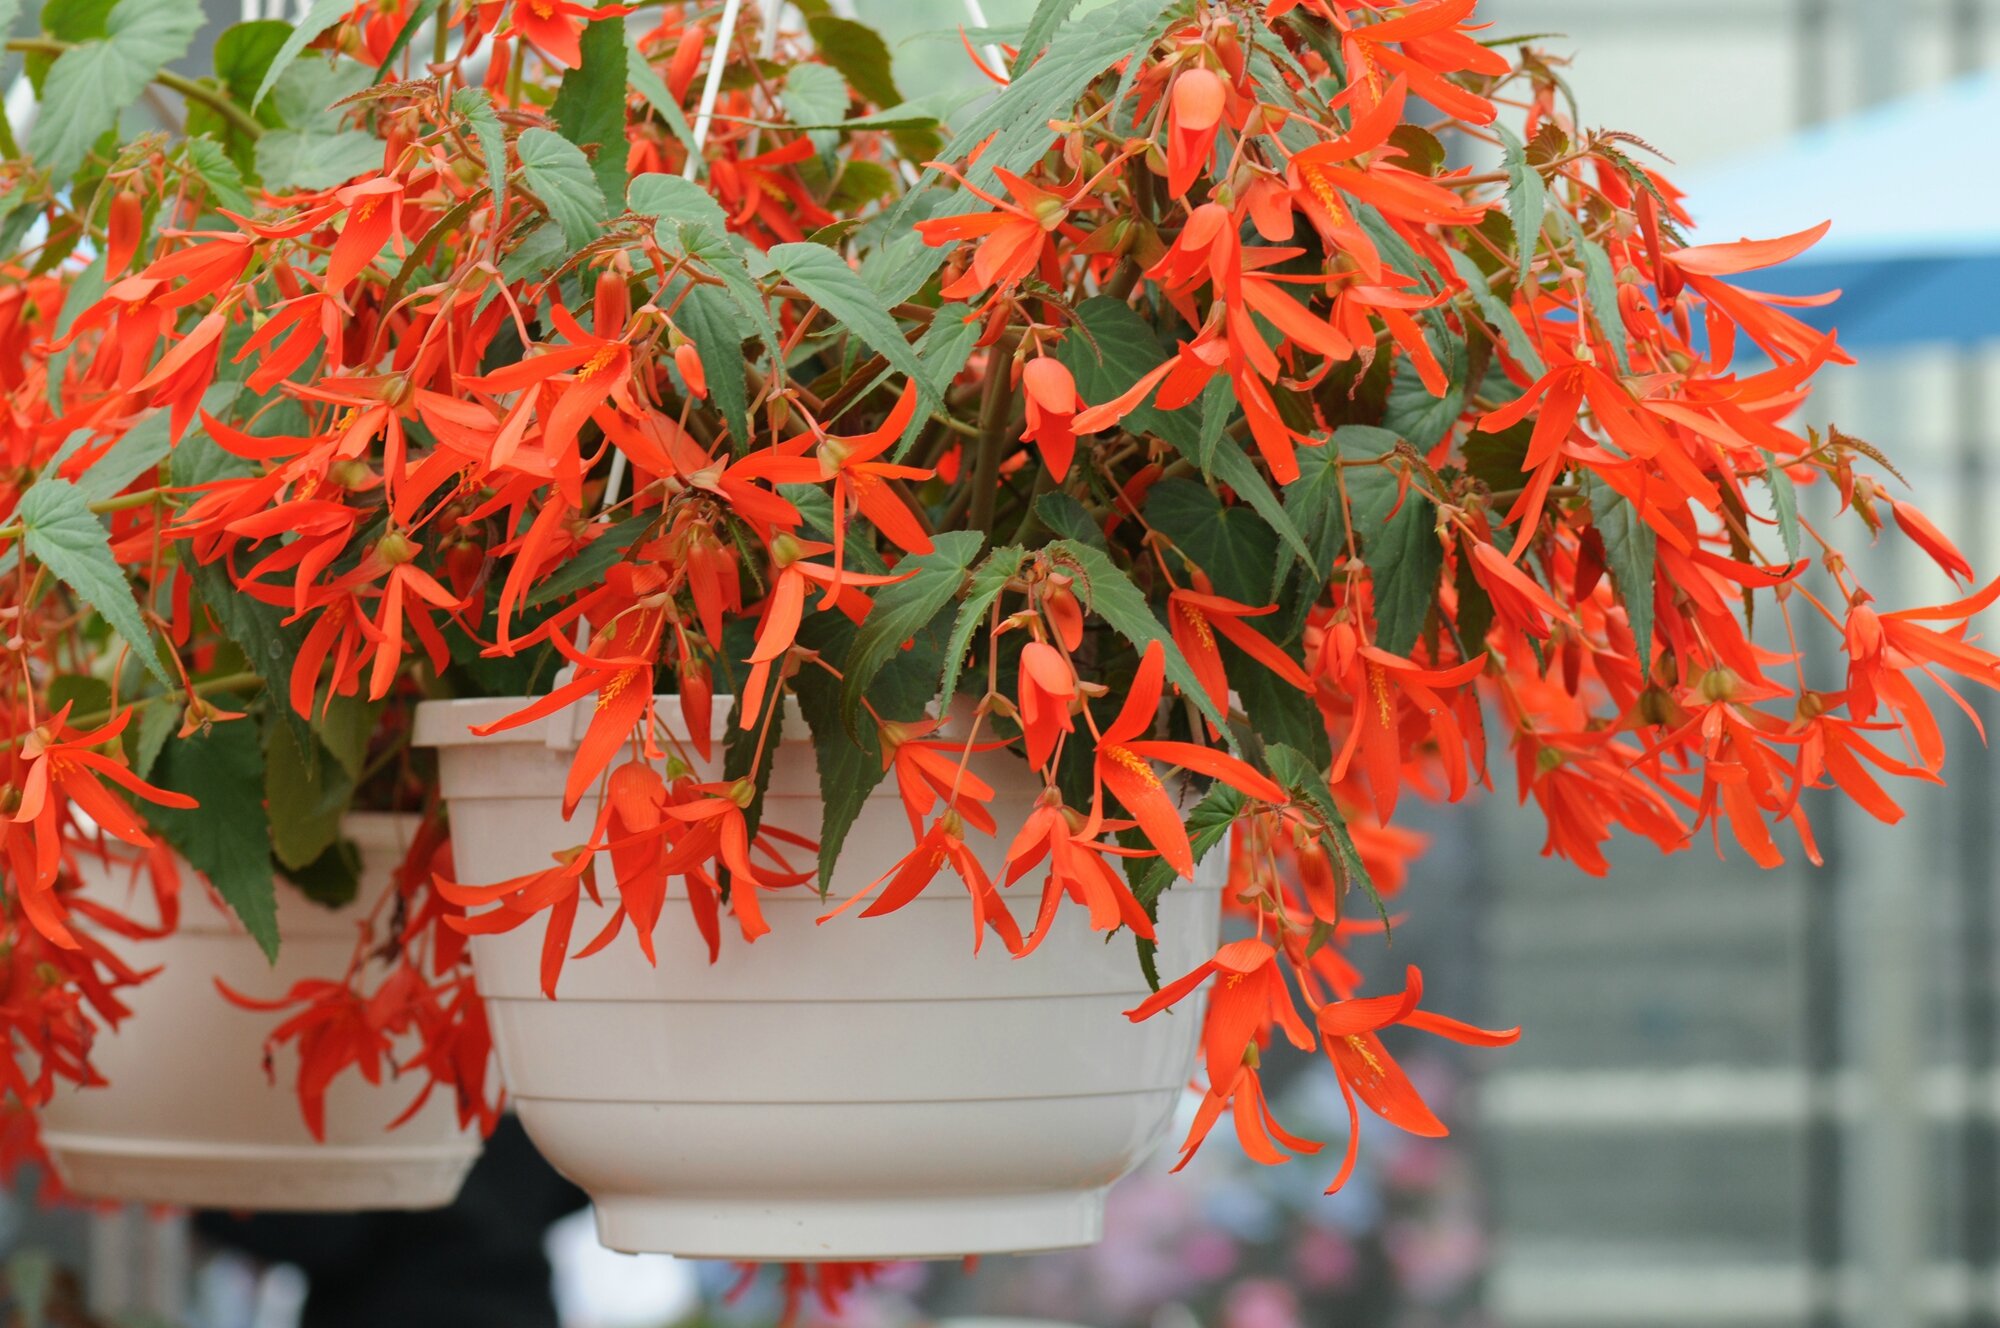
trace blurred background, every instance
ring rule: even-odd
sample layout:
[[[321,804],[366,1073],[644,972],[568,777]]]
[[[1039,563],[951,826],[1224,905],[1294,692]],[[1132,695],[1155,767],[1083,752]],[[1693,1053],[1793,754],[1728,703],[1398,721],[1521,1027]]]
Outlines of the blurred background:
[[[1996,987],[1994,772],[1968,721],[1951,714],[1948,787],[1909,793],[1900,827],[1815,807],[1828,865],[1764,873],[1700,844],[1668,860],[1634,849],[1601,881],[1540,857],[1540,821],[1517,807],[1497,759],[1495,795],[1427,817],[1433,847],[1409,888],[1409,921],[1376,969],[1422,964],[1435,1008],[1488,1025],[1524,1025],[1519,1046],[1472,1061],[1414,1045],[1406,1061],[1455,1134],[1434,1142],[1373,1130],[1354,1183],[1323,1200],[1324,1167],[1256,1168],[1221,1137],[1179,1178],[1155,1164],[1116,1193],[1106,1244],[1073,1254],[887,1270],[844,1322],[883,1326],[1001,1315],[1114,1328],[1557,1328],[1562,1325],[1909,1328],[2000,1326],[2000,987]],[[1995,409],[2000,390],[2000,74],[2000,4],[1977,0],[1483,0],[1493,36],[1544,34],[1534,44],[1577,60],[1566,72],[1586,124],[1634,132],[1665,154],[1709,240],[1784,233],[1834,217],[1824,263],[1794,288],[1847,287],[1835,321],[1865,364],[1827,373],[1810,415],[1879,444],[1904,470],[1920,502],[1984,572],[1995,569]],[[0,1213],[18,1294],[63,1265],[101,1311],[208,1328],[291,1328],[304,1279],[214,1253],[172,1214],[41,1212],[25,1194]],[[604,1254],[579,1213],[550,1237],[566,1328],[647,1328],[680,1322],[772,1323],[783,1295],[770,1278],[716,1309],[734,1270]],[[960,0],[854,0],[858,15],[889,35],[906,95],[972,84],[958,41]],[[1311,1136],[1339,1139],[1343,1111],[1330,1079],[1305,1066],[1274,1091],[1280,1118]],[[1950,594],[1930,565],[1880,551],[1862,575],[1888,601],[1937,602]],[[1033,0],[985,0],[985,22],[1001,36],[1024,22]],[[235,0],[209,0],[218,26],[237,19]]]

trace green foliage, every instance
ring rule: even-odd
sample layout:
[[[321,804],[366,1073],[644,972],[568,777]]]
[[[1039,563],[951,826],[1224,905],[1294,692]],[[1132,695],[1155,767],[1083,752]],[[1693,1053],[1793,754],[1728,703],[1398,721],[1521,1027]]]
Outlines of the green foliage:
[[[1226,725],[1226,717],[1211,703],[1181,651],[1166,632],[1144,594],[1102,549],[1071,540],[1060,539],[1047,546],[1047,553],[1079,574],[1076,589],[1080,598],[1116,632],[1141,651],[1156,641],[1162,646],[1166,677],[1188,697],[1208,720],[1222,730],[1233,750],[1238,744]]]
[[[313,40],[340,21],[354,6],[346,0],[314,0],[313,4],[268,64],[251,101],[254,110],[271,93],[278,80]]]
[[[0,193],[0,254],[10,254],[16,252],[21,241],[40,218],[41,211],[29,205],[36,200],[37,191],[29,180],[22,179]]]
[[[742,350],[746,332],[729,295],[712,286],[687,283],[673,315],[677,324],[692,340],[702,365],[710,398],[727,426],[732,443],[739,454],[748,449],[751,438],[745,372],[747,360]]]
[[[1474,431],[1467,434],[1462,444],[1461,455],[1465,472],[1497,493],[1521,486],[1524,476],[1523,466],[1533,429],[1533,420],[1525,420],[1518,424],[1494,433]]]
[[[1526,148],[1517,135],[1505,126],[1496,124],[1494,128],[1502,143],[1504,167],[1508,178],[1507,209],[1517,240],[1518,281],[1522,289],[1530,289],[1537,284],[1531,268],[1539,245],[1546,208],[1546,185],[1540,173],[1527,159]],[[1454,258],[1460,257],[1460,251],[1454,250]]]
[[[189,164],[209,189],[212,200],[216,205],[240,213],[247,213],[252,205],[246,190],[241,169],[219,142],[206,136],[195,136],[186,141],[185,150]]]
[[[70,179],[98,139],[115,129],[121,113],[135,102],[165,65],[185,54],[203,19],[198,0],[118,0],[106,18],[103,38],[82,42],[58,56],[42,84],[42,103],[26,145],[28,152],[58,180]]]
[[[609,568],[626,557],[632,544],[641,538],[656,519],[655,514],[647,513],[622,520],[604,530],[584,549],[567,560],[550,576],[531,589],[527,601],[530,605],[549,604],[596,584]]]
[[[1205,394],[1201,410],[1163,411],[1145,404],[1127,415],[1122,426],[1132,432],[1157,435],[1241,497],[1298,557],[1310,557],[1310,549],[1261,472],[1239,445],[1222,431],[1230,398],[1217,402]],[[1095,405],[1122,395],[1166,357],[1154,333],[1138,313],[1120,301],[1101,296],[1084,301],[1076,310],[1084,334],[1067,337],[1057,353],[1075,379],[1084,400]],[[1268,562],[1262,586],[1246,598],[1263,603],[1272,581]]]
[[[106,288],[104,256],[100,255],[91,260],[77,275],[65,300],[56,325],[57,337],[65,336],[82,310],[101,298]],[[73,346],[65,346],[49,356],[47,367],[47,400],[52,407],[62,408],[61,383]]]
[[[1355,535],[1373,582],[1378,644],[1393,653],[1405,656],[1418,640],[1434,607],[1444,555],[1436,533],[1436,507],[1414,484],[1405,483],[1405,467],[1386,465],[1350,467],[1343,472]],[[1387,456],[1396,444],[1394,434],[1350,425],[1336,432],[1335,443],[1345,460]],[[1330,495],[1324,477],[1312,502],[1337,504],[1337,495]],[[1331,510],[1321,518],[1321,528],[1330,532]]]
[[[489,96],[483,89],[462,88],[453,93],[452,106],[471,125],[487,172],[488,184],[493,196],[493,207],[495,215],[505,215],[508,167],[505,132]]]
[[[1448,380],[1445,394],[1435,397],[1424,384],[1413,364],[1403,359],[1395,369],[1383,427],[1407,440],[1421,452],[1428,452],[1443,440],[1464,411],[1469,367],[1465,341],[1456,335],[1432,330],[1426,337]]]
[[[1049,54],[1013,81],[952,135],[949,145],[936,155],[952,163],[968,157],[978,147],[981,153],[966,174],[976,185],[994,186],[996,169],[1021,170],[1046,152],[1053,137],[1047,122],[1071,113],[1084,89],[1132,52],[1151,45],[1166,28],[1165,0],[1117,0],[1065,24],[1050,43]],[[919,247],[911,251],[912,262],[926,278],[946,260],[948,249]],[[889,216],[892,227],[907,226],[926,191],[915,187]],[[967,196],[954,196],[937,208],[939,215],[976,210],[984,205]],[[933,169],[922,178],[927,185],[938,178]]]
[[[108,17],[115,0],[45,0],[38,17],[41,28],[50,37],[67,42],[79,42],[106,37],[108,29]]]
[[[918,388],[918,406],[893,454],[896,461],[904,460],[933,414],[943,403],[943,392],[963,369],[978,339],[980,323],[966,321],[967,306],[955,302],[939,307],[913,347],[918,363],[923,366],[924,374],[916,380]],[[878,374],[866,391],[853,395],[848,407],[826,424],[836,423],[850,409],[867,399],[870,392],[893,379],[894,365]],[[863,280],[870,275],[864,270]]]
[[[357,696],[336,696],[328,699],[314,729],[324,753],[332,758],[349,776],[358,779],[368,765],[369,745],[386,703],[382,701],[369,701]]]
[[[771,372],[775,373],[781,340],[756,279],[751,274],[741,242],[728,233],[725,214],[704,189],[676,177],[648,173],[634,181],[627,202],[632,211],[656,218],[656,235],[665,250],[688,254],[723,283],[721,292],[697,285],[684,300],[677,285],[662,296],[662,306],[674,310],[677,323],[696,342],[714,404],[724,413],[738,455],[748,449],[747,395],[742,385],[747,362],[739,352],[743,341],[754,336],[766,345]]]
[[[1197,865],[1224,840],[1245,805],[1244,795],[1228,785],[1217,781],[1183,819]],[[1172,866],[1156,855],[1124,858],[1125,871],[1135,897],[1150,917],[1157,920],[1158,900],[1177,880]],[[1157,943],[1140,938],[1136,941],[1142,971],[1150,989],[1158,991],[1159,981],[1156,959]],[[1123,836],[1132,841],[1132,831]]]
[[[253,100],[272,64],[295,30],[294,25],[283,20],[271,19],[237,23],[225,29],[216,40],[213,52],[213,68],[216,77],[233,100],[246,106]]]
[[[1494,294],[1487,278],[1471,255],[1456,249],[1451,252],[1457,273],[1467,285],[1484,320],[1500,331],[1511,357],[1532,375],[1540,377],[1546,370],[1537,349],[1511,308]]]
[[[170,413],[161,409],[152,413],[130,428],[101,456],[80,474],[74,485],[87,503],[111,499],[138,477],[155,468],[171,449]]]
[[[1075,311],[1082,328],[1065,336],[1056,354],[1074,377],[1080,394],[1087,403],[1099,404],[1123,394],[1167,357],[1150,325],[1128,305],[1107,296],[1096,296],[1082,302]],[[1127,415],[1122,423],[1128,431],[1161,437],[1192,458],[1198,458],[1201,438],[1199,421],[1193,412],[1166,412],[1144,404]]]
[[[1622,312],[1618,300],[1618,283],[1605,250],[1600,245],[1586,237],[1579,223],[1567,209],[1552,210],[1567,238],[1575,248],[1585,274],[1585,292],[1590,317],[1594,320],[1610,348],[1620,374],[1629,377],[1632,372]]]
[[[637,45],[636,35],[627,30],[627,77],[629,84],[663,120],[695,164],[697,178],[706,173],[706,164],[693,139],[692,131],[682,110],[663,81]]]
[[[700,252],[713,258],[709,266],[729,284],[723,290],[678,279],[661,302],[672,310],[676,324],[692,339],[702,364],[713,405],[720,411],[738,452],[748,447],[749,432],[743,341],[755,334],[775,340],[775,332],[746,318],[751,311],[763,314],[761,299],[741,260],[729,245],[726,216],[705,188],[674,176],[648,173],[633,179],[628,191],[628,206],[634,213],[654,217],[661,242],[671,249]]]
[[[375,77],[378,81],[384,77],[409,45],[416,34],[440,9],[442,0],[416,0],[407,18],[376,67]]]
[[[1656,535],[1624,497],[1587,472],[1582,473],[1583,489],[1591,504],[1592,524],[1604,542],[1607,568],[1624,605],[1637,643],[1637,658],[1649,663],[1653,636]]]
[[[52,710],[57,710],[66,705],[71,707],[71,721],[108,712],[111,707],[111,693],[109,684],[105,680],[89,675],[67,674],[55,677],[48,683],[45,694],[47,706]]]
[[[267,188],[329,189],[382,165],[383,142],[365,130],[344,127],[344,114],[334,104],[367,86],[368,70],[352,64],[333,65],[316,61],[287,70],[278,81],[270,105],[286,127],[264,132],[255,143],[255,167]]]
[[[801,62],[787,72],[782,88],[781,97],[786,116],[796,124],[806,126],[835,123],[843,119],[849,103],[848,85],[839,72],[828,65]]]
[[[275,960],[279,945],[269,823],[265,808],[264,762],[254,724],[241,720],[211,725],[207,731],[168,741],[157,762],[152,777],[158,786],[194,798],[200,806],[190,809],[149,806],[144,809],[149,822],[183,858],[205,875],[267,955]]]
[[[1036,500],[1035,513],[1042,523],[1060,537],[1108,553],[1109,545],[1099,525],[1075,498],[1066,493],[1058,491],[1044,494]]]
[[[840,683],[822,669],[806,668],[793,680],[792,689],[813,738],[822,805],[822,821],[819,829],[818,888],[823,899],[831,887],[832,874],[848,834],[869,796],[885,775],[876,728],[872,723],[849,728],[841,719]],[[855,628],[837,615],[821,614],[801,628],[800,643],[836,659],[851,651]]]
[[[1207,487],[1190,479],[1170,478],[1155,484],[1147,497],[1146,514],[1148,524],[1173,540],[1176,547],[1208,575],[1217,593],[1240,602],[1261,605],[1269,589],[1279,541],[1269,526],[1248,507],[1224,505]]]
[[[603,204],[626,195],[626,96],[628,65],[625,20],[621,17],[598,18],[585,25],[580,40],[582,63],[564,75],[550,113],[564,138],[581,148],[592,148],[591,165]]]
[[[350,840],[337,837],[325,850],[310,862],[298,868],[283,868],[282,873],[308,900],[327,908],[338,908],[353,902],[358,897],[362,865],[359,848]]]
[[[551,220],[542,222],[529,230],[503,259],[500,266],[502,277],[510,282],[542,277],[564,262],[569,253],[560,225]]]
[[[266,735],[264,768],[266,801],[270,820],[272,853],[287,870],[305,869],[337,842],[341,823],[354,791],[353,776],[342,763],[326,758],[316,745],[304,749],[288,727],[274,724]]]
[[[731,709],[724,740],[724,779],[732,782],[752,775],[752,762],[756,761],[759,738],[768,723],[781,723],[781,716],[772,716],[773,707],[782,707],[785,689],[774,686],[766,690],[762,708],[747,725],[743,723],[742,699],[740,693]],[[774,763],[770,759],[756,763],[753,799],[744,810],[746,824],[753,836],[760,824],[764,800],[767,793]]]
[[[805,668],[794,678],[793,689],[813,737],[823,810],[819,836],[818,881],[822,897],[831,888],[833,873],[847,836],[866,801],[886,773],[876,726],[871,722],[850,728],[843,717],[842,684],[824,669]],[[936,695],[937,653],[922,648],[892,653],[868,688],[869,703],[887,720],[919,719]],[[809,617],[800,629],[800,643],[831,660],[851,657],[858,629],[839,613],[820,613]]]
[[[1342,497],[1344,447],[1337,441],[1345,432],[1337,433],[1334,445],[1299,452],[1300,476],[1284,488],[1284,505],[1288,517],[1302,533],[1309,549],[1309,565],[1322,583],[1329,576],[1334,565],[1346,551],[1346,521]],[[1394,446],[1395,436],[1367,426],[1347,426],[1351,429],[1365,429],[1369,435],[1380,435],[1382,451]]]
[[[1455,622],[1460,642],[1469,655],[1480,651],[1497,613],[1490,595],[1474,573],[1472,558],[1462,556],[1457,560],[1454,575],[1454,586],[1457,597],[1457,612]],[[1495,534],[1512,538],[1503,528]]]
[[[1038,0],[1019,44],[1013,71],[1015,76],[1029,67],[1048,45],[1056,30],[1067,22],[1077,6],[1079,0]]]
[[[960,593],[972,565],[983,547],[984,538],[978,531],[950,531],[937,535],[932,553],[912,556],[900,564],[899,571],[914,574],[876,592],[872,607],[841,667],[845,677],[840,704],[843,718],[851,732],[856,725],[861,700],[891,656],[920,631]]]
[[[23,539],[27,551],[100,616],[130,645],[139,660],[163,685],[173,686],[172,678],[160,661],[157,641],[145,623],[126,577],[111,551],[109,530],[90,508],[87,493],[65,480],[46,475],[24,493],[14,517],[24,530]]]
[[[1244,795],[1229,785],[1218,781],[1212,784],[1206,793],[1186,814],[1183,820],[1197,864],[1204,860],[1210,851],[1221,844],[1237,817],[1242,814],[1247,801]],[[1136,899],[1154,915],[1158,898],[1177,880],[1172,866],[1157,856],[1124,859]]]
[[[1298,751],[1281,744],[1267,746],[1266,755],[1272,776],[1298,801],[1309,807],[1332,845],[1348,882],[1360,885],[1370,897],[1383,924],[1386,938],[1391,935],[1391,921],[1383,900],[1375,887],[1336,803],[1322,767]]]
[[[867,101],[879,107],[895,107],[904,101],[894,79],[890,53],[882,38],[871,28],[857,21],[829,14],[810,17],[807,22],[808,30],[819,53]]]
[[[521,164],[523,182],[542,202],[562,230],[564,238],[572,248],[580,248],[598,236],[607,217],[605,197],[590,164],[580,149],[557,133],[539,127],[523,131],[515,145]]]
[[[301,188],[305,190],[326,190],[382,165],[382,144],[360,130],[341,130],[332,134],[316,134],[302,130],[273,130],[256,141],[256,172],[269,188]]]
[[[1017,574],[1027,552],[1022,546],[1008,546],[993,551],[974,571],[965,586],[960,606],[946,644],[943,672],[937,695],[947,704],[956,691],[962,668],[973,637],[987,622],[990,611],[1011,578]]]
[[[991,184],[996,169],[1019,170],[1042,155],[1053,137],[1047,122],[1069,115],[1086,87],[1132,52],[1149,46],[1165,28],[1165,0],[1115,0],[1064,24],[1048,44],[1047,54],[1013,81],[953,137],[946,158],[957,162],[985,142],[985,147],[968,176],[976,183]]]
[[[1331,763],[1332,751],[1325,720],[1313,698],[1249,658],[1227,642],[1222,642],[1233,687],[1247,722],[1245,746],[1254,748],[1278,742],[1301,750],[1323,765]]]
[[[1213,478],[1217,455],[1228,427],[1237,413],[1233,384],[1226,376],[1218,375],[1204,389],[1200,399],[1200,418],[1195,460],[1205,477]]]
[[[143,780],[148,777],[166,743],[175,733],[181,722],[183,709],[170,695],[162,695],[138,710],[137,722],[128,727],[124,736],[126,755],[135,774]]]
[[[682,248],[677,227],[692,226],[704,229],[710,238],[719,239],[727,235],[727,216],[708,190],[699,185],[676,176],[658,173],[646,173],[633,178],[627,190],[627,205],[632,212],[655,218],[663,243],[671,242],[674,249]]]
[[[877,296],[838,254],[812,243],[791,243],[772,247],[768,256],[778,273],[898,371],[935,395],[939,390],[926,366],[904,336],[893,317],[883,310]]]
[[[899,460],[914,443],[930,417],[943,404],[943,392],[964,368],[978,339],[980,323],[967,321],[968,307],[958,302],[938,307],[929,325],[915,344],[916,355],[926,372],[918,381],[919,396],[918,409],[895,452]]]
[[[1774,512],[1787,558],[1794,561],[1799,558],[1801,549],[1801,534],[1796,493],[1791,478],[1775,459],[1767,454],[1767,465],[1764,478],[1772,498]]]

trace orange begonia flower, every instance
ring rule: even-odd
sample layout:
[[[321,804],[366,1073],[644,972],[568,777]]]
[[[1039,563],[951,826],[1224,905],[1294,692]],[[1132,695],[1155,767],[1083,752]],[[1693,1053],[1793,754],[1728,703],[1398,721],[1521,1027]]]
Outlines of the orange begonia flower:
[[[1327,1055],[1333,1064],[1348,1111],[1350,1132],[1342,1165],[1327,1193],[1339,1190],[1351,1174],[1357,1156],[1359,1136],[1357,1098],[1375,1114],[1410,1133],[1436,1138],[1449,1133],[1424,1102],[1379,1037],[1380,1030],[1398,1025],[1427,1032],[1461,1043],[1489,1047],[1510,1045],[1520,1037],[1520,1028],[1497,1031],[1487,1030],[1417,1009],[1422,991],[1422,976],[1415,966],[1407,968],[1405,991],[1394,995],[1340,1000],[1321,1007],[1316,1020]]]
[[[1094,761],[1093,826],[1103,821],[1102,794],[1107,787],[1138,823],[1154,848],[1183,877],[1193,874],[1194,856],[1179,812],[1152,764],[1156,762],[1177,766],[1221,780],[1249,796],[1278,805],[1288,800],[1284,790],[1235,756],[1191,743],[1148,739],[1140,736],[1152,729],[1163,688],[1164,651],[1157,640],[1148,645],[1119,715],[1100,735]]]

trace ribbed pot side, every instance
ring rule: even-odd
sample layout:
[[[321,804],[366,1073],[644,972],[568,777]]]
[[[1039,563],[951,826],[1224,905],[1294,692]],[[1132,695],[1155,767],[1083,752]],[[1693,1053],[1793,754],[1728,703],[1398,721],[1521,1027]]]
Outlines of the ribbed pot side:
[[[1135,1026],[1121,1015],[1147,993],[1130,935],[1092,933],[1080,909],[1067,914],[1033,956],[1014,961],[991,934],[975,959],[968,897],[947,872],[917,902],[877,919],[850,914],[816,927],[825,907],[809,886],[761,896],[771,933],[747,946],[726,918],[722,959],[713,965],[681,899],[671,898],[657,933],[658,967],[649,966],[630,936],[564,968],[555,1001],[539,991],[540,923],[474,941],[474,959],[510,1097],[537,1147],[595,1200],[600,1239],[612,1249],[714,1258],[791,1260],[925,1258],[1076,1246],[1100,1239],[1105,1192],[1159,1144],[1190,1071],[1201,1011],[1196,1003]],[[427,702],[418,713],[417,743],[438,747],[458,869],[466,883],[494,883],[533,869],[589,833],[593,801],[563,820],[559,792],[588,709],[477,740],[466,731],[520,709],[525,700]],[[1209,956],[1217,941],[1224,852],[1160,901],[1161,972],[1180,973]],[[884,873],[911,847],[911,829],[891,778],[868,799],[846,842],[830,892],[844,898]],[[820,826],[819,778],[805,725],[789,715],[774,755],[764,821],[812,837]],[[996,880],[1007,840],[1031,810],[1040,782],[1017,757],[982,752],[973,766],[995,789],[999,839],[970,838]],[[605,907],[582,903],[572,949],[597,933],[616,901],[608,860],[597,873]],[[1025,931],[1039,899],[1039,872],[1009,892]],[[666,724],[682,723],[677,698],[659,700]],[[722,734],[728,702],[718,697],[711,731]]]
[[[43,1141],[65,1186],[86,1198],[183,1206],[288,1211],[437,1208],[451,1202],[482,1147],[476,1130],[460,1130],[450,1096],[436,1093],[414,1117],[392,1131],[386,1127],[414,1100],[421,1083],[388,1075],[372,1086],[353,1070],[342,1075],[327,1093],[326,1142],[315,1142],[303,1122],[295,1089],[297,1062],[292,1046],[277,1048],[267,1074],[264,1041],[283,1015],[246,1010],[223,999],[215,980],[253,999],[278,998],[300,979],[337,978],[346,971],[364,912],[385,892],[415,823],[397,815],[354,814],[342,826],[361,851],[362,877],[356,901],[332,911],[312,903],[281,882],[277,891],[281,949],[275,966],[184,864],[181,927],[161,940],[133,941],[100,932],[100,937],[140,969],[159,967],[157,975],[121,995],[133,1013],[95,1042],[92,1060],[109,1085],[89,1089],[64,1085],[42,1112]],[[92,860],[84,865],[85,887],[115,907],[128,903],[128,876]]]

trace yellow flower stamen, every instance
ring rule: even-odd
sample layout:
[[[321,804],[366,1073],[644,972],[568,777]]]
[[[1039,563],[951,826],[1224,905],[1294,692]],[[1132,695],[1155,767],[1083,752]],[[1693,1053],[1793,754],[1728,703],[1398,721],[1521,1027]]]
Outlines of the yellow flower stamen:
[[[1347,225],[1349,218],[1345,208],[1325,169],[1311,164],[1300,166],[1300,173],[1307,187],[1336,224]]]
[[[618,347],[611,345],[601,348],[582,366],[577,375],[579,381],[588,379],[605,369],[616,358]]]
[[[1370,689],[1376,705],[1379,721],[1385,728],[1392,723],[1392,697],[1385,671],[1378,666],[1370,665],[1367,670]]]
[[[638,675],[639,669],[626,669],[620,671],[600,690],[595,708],[601,710],[622,693]]]
[[[1162,787],[1161,782],[1149,763],[1137,754],[1122,746],[1114,746],[1104,749],[1104,755],[1114,763],[1138,777],[1145,783],[1154,788]]]
[[[1203,613],[1191,605],[1183,604],[1179,606],[1185,620],[1193,630],[1203,648],[1211,650],[1215,648],[1215,640],[1212,628]]]

